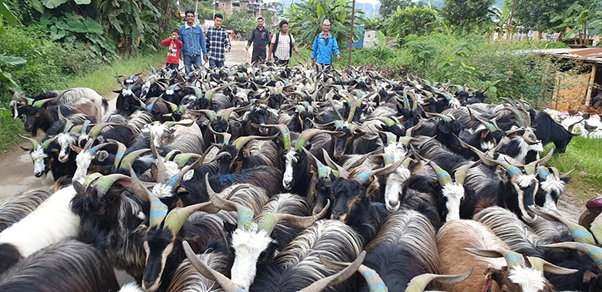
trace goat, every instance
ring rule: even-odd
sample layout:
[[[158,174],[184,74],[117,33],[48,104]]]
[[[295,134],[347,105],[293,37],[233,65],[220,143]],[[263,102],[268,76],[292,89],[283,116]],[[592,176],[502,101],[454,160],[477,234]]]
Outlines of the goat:
[[[472,266],[475,272],[464,282],[446,287],[449,292],[464,291],[480,291],[490,289],[497,291],[510,290],[515,291],[553,291],[553,287],[543,276],[544,271],[560,274],[570,274],[578,270],[567,269],[556,266],[536,257],[527,257],[531,265],[527,267],[523,256],[510,250],[507,245],[491,232],[489,228],[478,222],[466,220],[453,220],[445,224],[440,230],[437,236],[441,266],[441,272],[445,274]],[[497,260],[479,258],[478,256],[489,258],[504,257],[507,267],[503,267],[504,263]],[[482,282],[482,274],[486,274],[486,282]]]
[[[572,138],[579,134],[573,134],[565,129],[563,126],[555,122],[546,112],[542,111],[536,111],[534,123],[534,132],[538,140],[540,140],[543,145],[550,143],[554,143],[556,153],[564,153],[566,149]]]
[[[71,292],[82,291],[97,292],[118,291],[119,287],[113,269],[104,255],[99,251],[89,245],[73,240],[67,240],[51,245],[44,249],[34,253],[11,268],[0,276],[0,290],[7,292],[46,291],[60,291]]]
[[[274,240],[270,236],[280,220],[284,220],[296,226],[304,228],[308,227],[325,214],[323,213],[312,216],[303,217],[281,212],[299,209],[281,202],[281,197],[277,197],[272,202],[264,207],[261,213],[253,223],[253,211],[241,205],[223,199],[215,195],[209,184],[208,178],[206,178],[207,189],[210,190],[210,197],[213,204],[220,209],[238,212],[238,226],[231,236],[232,246],[236,255],[231,272],[232,278],[232,282],[237,286],[247,290],[252,283],[255,277],[257,261],[261,254],[265,252]],[[291,235],[285,236],[286,230],[281,230],[283,239]],[[286,199],[285,195],[282,199]]]
[[[31,191],[27,191],[14,196],[3,202],[0,206],[0,232],[23,219],[32,212],[52,194],[42,190],[33,190]]]
[[[426,217],[415,211],[401,210],[390,215],[383,223],[375,238],[365,247],[367,254],[364,265],[375,270],[380,275],[387,287],[396,291],[404,291],[414,277],[426,273],[437,273],[439,265],[438,254],[432,252],[437,250],[435,230]],[[358,291],[367,291],[366,287],[359,286]]]
[[[0,233],[0,274],[20,260],[45,247],[67,238],[73,238],[77,237],[80,221],[79,217],[70,210],[70,201],[77,194],[72,186],[60,190],[53,194],[46,200],[34,211],[18,222],[7,228]]]

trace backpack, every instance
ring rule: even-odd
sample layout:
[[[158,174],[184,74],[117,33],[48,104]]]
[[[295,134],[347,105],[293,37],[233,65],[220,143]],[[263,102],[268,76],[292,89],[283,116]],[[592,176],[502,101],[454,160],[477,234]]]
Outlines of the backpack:
[[[289,53],[289,57],[292,57],[293,45],[292,36],[289,34],[291,33],[287,33],[289,37],[289,46],[290,44]],[[274,55],[277,50],[278,45],[279,41],[280,32],[277,32],[274,46],[273,51]]]

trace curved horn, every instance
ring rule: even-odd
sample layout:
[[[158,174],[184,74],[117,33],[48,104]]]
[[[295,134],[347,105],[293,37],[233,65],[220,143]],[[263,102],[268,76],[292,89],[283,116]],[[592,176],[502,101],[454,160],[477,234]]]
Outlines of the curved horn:
[[[220,211],[213,206],[211,202],[205,202],[183,207],[179,207],[175,208],[168,213],[166,217],[164,226],[170,229],[174,234],[178,234],[179,231],[189,216],[193,213],[197,211],[201,211],[205,212],[216,213]]]
[[[240,205],[236,203],[222,198],[215,193],[211,187],[209,182],[208,175],[206,173],[205,178],[206,187],[210,198],[211,203],[220,209],[230,211],[237,211],[238,215],[238,226],[245,229],[249,228],[253,218],[254,214],[253,210],[247,207]]]
[[[17,90],[13,90],[13,98],[16,100],[26,103],[28,102],[27,98],[23,97]]]
[[[114,140],[108,140],[108,141],[117,145],[117,151],[115,155],[114,166],[115,169],[118,169],[121,162],[127,149],[127,147],[122,143],[118,141]]]
[[[277,134],[273,136],[254,136],[256,135],[249,136],[245,136],[237,138],[232,144],[237,148],[235,149],[241,150],[246,144],[252,140],[271,140],[277,137],[279,135]]]
[[[563,275],[572,274],[578,272],[578,270],[574,269],[570,269],[554,265],[540,258],[527,256],[527,258],[531,264],[531,267],[541,272],[543,276],[544,271],[550,273]]]
[[[334,162],[330,157],[328,153],[325,149],[322,149],[324,158],[329,167],[334,168],[332,169],[337,169],[339,176],[339,177],[347,179],[348,177],[349,179],[349,173],[342,167]]]
[[[111,187],[116,181],[121,180],[128,182],[130,181],[130,177],[122,174],[109,174],[111,175],[104,176],[99,178],[96,183],[95,186],[97,188],[99,196],[102,196],[106,194]]]
[[[111,123],[99,123],[92,127],[88,133],[90,137],[94,140],[99,136],[102,130],[103,129],[108,126],[119,126],[119,124]]]
[[[155,178],[158,182],[164,183],[170,178],[168,175],[167,168],[162,158],[159,154],[156,147],[152,133],[151,132],[150,141],[150,145],[151,151],[156,158],[157,162],[156,164],[157,168],[157,176],[159,176]]]
[[[222,274],[208,266],[200,260],[198,258],[190,246],[187,241],[183,241],[182,244],[184,250],[187,257],[194,268],[205,277],[218,283],[224,291],[229,292],[244,291],[236,285],[228,278]]]
[[[295,151],[299,152],[305,145],[308,141],[316,135],[324,133],[333,134],[339,133],[335,131],[329,131],[318,129],[306,129],[308,130],[304,130],[298,138],[295,145]]]
[[[261,127],[264,127],[275,128],[279,130],[281,134],[284,143],[284,147],[287,151],[291,151],[291,147],[290,132],[287,126],[283,124],[266,124],[261,126]],[[253,127],[260,127],[258,124],[252,124]]]
[[[584,253],[588,255],[596,264],[599,269],[602,269],[602,248],[597,246],[585,243],[569,242],[558,243],[537,246],[540,248],[563,248],[576,250]]]
[[[130,177],[130,181],[131,183],[130,188],[135,196],[144,201],[147,202],[150,200],[150,192],[147,187],[146,187],[142,181],[140,181],[136,174],[131,165],[129,165]]]
[[[442,187],[453,182],[451,177],[449,173],[437,165],[434,161],[430,160],[429,159],[428,163],[435,171],[437,175],[437,179],[439,183]]]
[[[344,269],[337,273],[328,277],[321,279],[315,282],[309,286],[299,291],[300,292],[316,292],[323,291],[325,288],[339,284],[343,282],[353,275],[360,267],[364,260],[366,255],[366,251],[362,251],[359,255],[357,259],[351,264]],[[328,265],[325,261],[321,259],[324,264]],[[336,265],[337,263],[332,264]]]
[[[266,231],[267,234],[271,234],[273,230],[280,220],[284,220],[293,225],[299,227],[303,228],[307,228],[313,224],[316,221],[323,218],[329,208],[330,204],[330,200],[328,200],[326,205],[321,212],[315,215],[309,216],[299,216],[288,214],[276,213],[270,213],[264,214],[259,224],[259,228]]]
[[[559,222],[565,225],[570,231],[573,238],[576,242],[585,243],[595,245],[596,243],[592,234],[585,228],[558,215],[543,211],[538,209],[533,206],[530,206],[531,210],[536,214],[550,221],[554,221]]]
[[[128,153],[121,161],[120,165],[116,165],[120,168],[124,169],[129,166],[132,165],[137,158],[144,153],[151,151],[151,150],[147,148],[145,149],[141,149]]]
[[[466,175],[469,169],[473,167],[477,166],[482,162],[481,160],[477,161],[477,162],[465,165],[460,167],[456,170],[454,175],[456,183],[463,185],[465,180]]]
[[[508,268],[510,268],[521,265],[524,265],[524,259],[522,255],[518,253],[509,250],[499,249],[483,249],[467,248],[463,249],[475,255],[483,257],[493,258],[500,257],[504,257],[507,263]]]
[[[419,275],[413,278],[408,285],[405,292],[423,292],[430,282],[434,281],[446,284],[453,284],[461,282],[467,279],[473,272],[474,268],[470,268],[472,269],[463,274],[451,275],[445,275],[429,274],[431,273]]]
[[[37,149],[39,147],[39,143],[34,139],[32,138],[26,137],[18,133],[17,134],[20,138],[25,139],[31,142],[32,146],[33,149]]]

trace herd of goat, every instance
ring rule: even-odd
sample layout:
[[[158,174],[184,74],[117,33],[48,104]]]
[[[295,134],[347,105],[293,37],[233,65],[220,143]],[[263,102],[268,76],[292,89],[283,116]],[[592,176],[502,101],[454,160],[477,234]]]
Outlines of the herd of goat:
[[[33,190],[15,196],[0,205],[0,291],[425,291],[602,291],[602,249],[589,228],[602,209],[602,200],[591,200],[578,225],[557,214],[556,204],[570,177],[545,164],[554,153],[561,155],[574,135],[523,100],[506,99],[499,105],[483,103],[485,93],[455,85],[434,83],[411,77],[392,81],[371,70],[359,68],[321,72],[299,66],[288,68],[241,65],[229,68],[198,71],[186,76],[178,71],[152,70],[150,76],[118,76],[119,89],[114,113],[109,111],[108,101],[89,88],[75,88],[27,98],[16,93],[10,105],[15,119],[22,118],[27,132],[45,131],[41,141],[26,137],[36,178],[51,173],[55,181],[52,192]],[[113,269],[125,271],[137,281],[120,287]],[[554,142],[553,150],[545,153],[543,145]]]

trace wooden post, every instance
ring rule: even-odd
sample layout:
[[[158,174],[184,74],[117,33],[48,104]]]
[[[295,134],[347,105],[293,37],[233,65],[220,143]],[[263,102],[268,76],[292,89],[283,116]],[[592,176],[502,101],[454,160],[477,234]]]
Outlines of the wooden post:
[[[594,63],[592,66],[592,71],[590,77],[589,84],[588,82],[588,87],[586,95],[585,104],[584,104],[586,107],[589,106],[589,105],[591,101],[591,97],[593,90],[594,83],[596,75],[597,69],[597,63]]]
[[[348,66],[350,66],[352,57],[353,42],[354,32],[354,27],[355,9],[355,0],[353,0],[352,4],[351,27],[350,41],[349,44],[350,44],[349,49]]]

